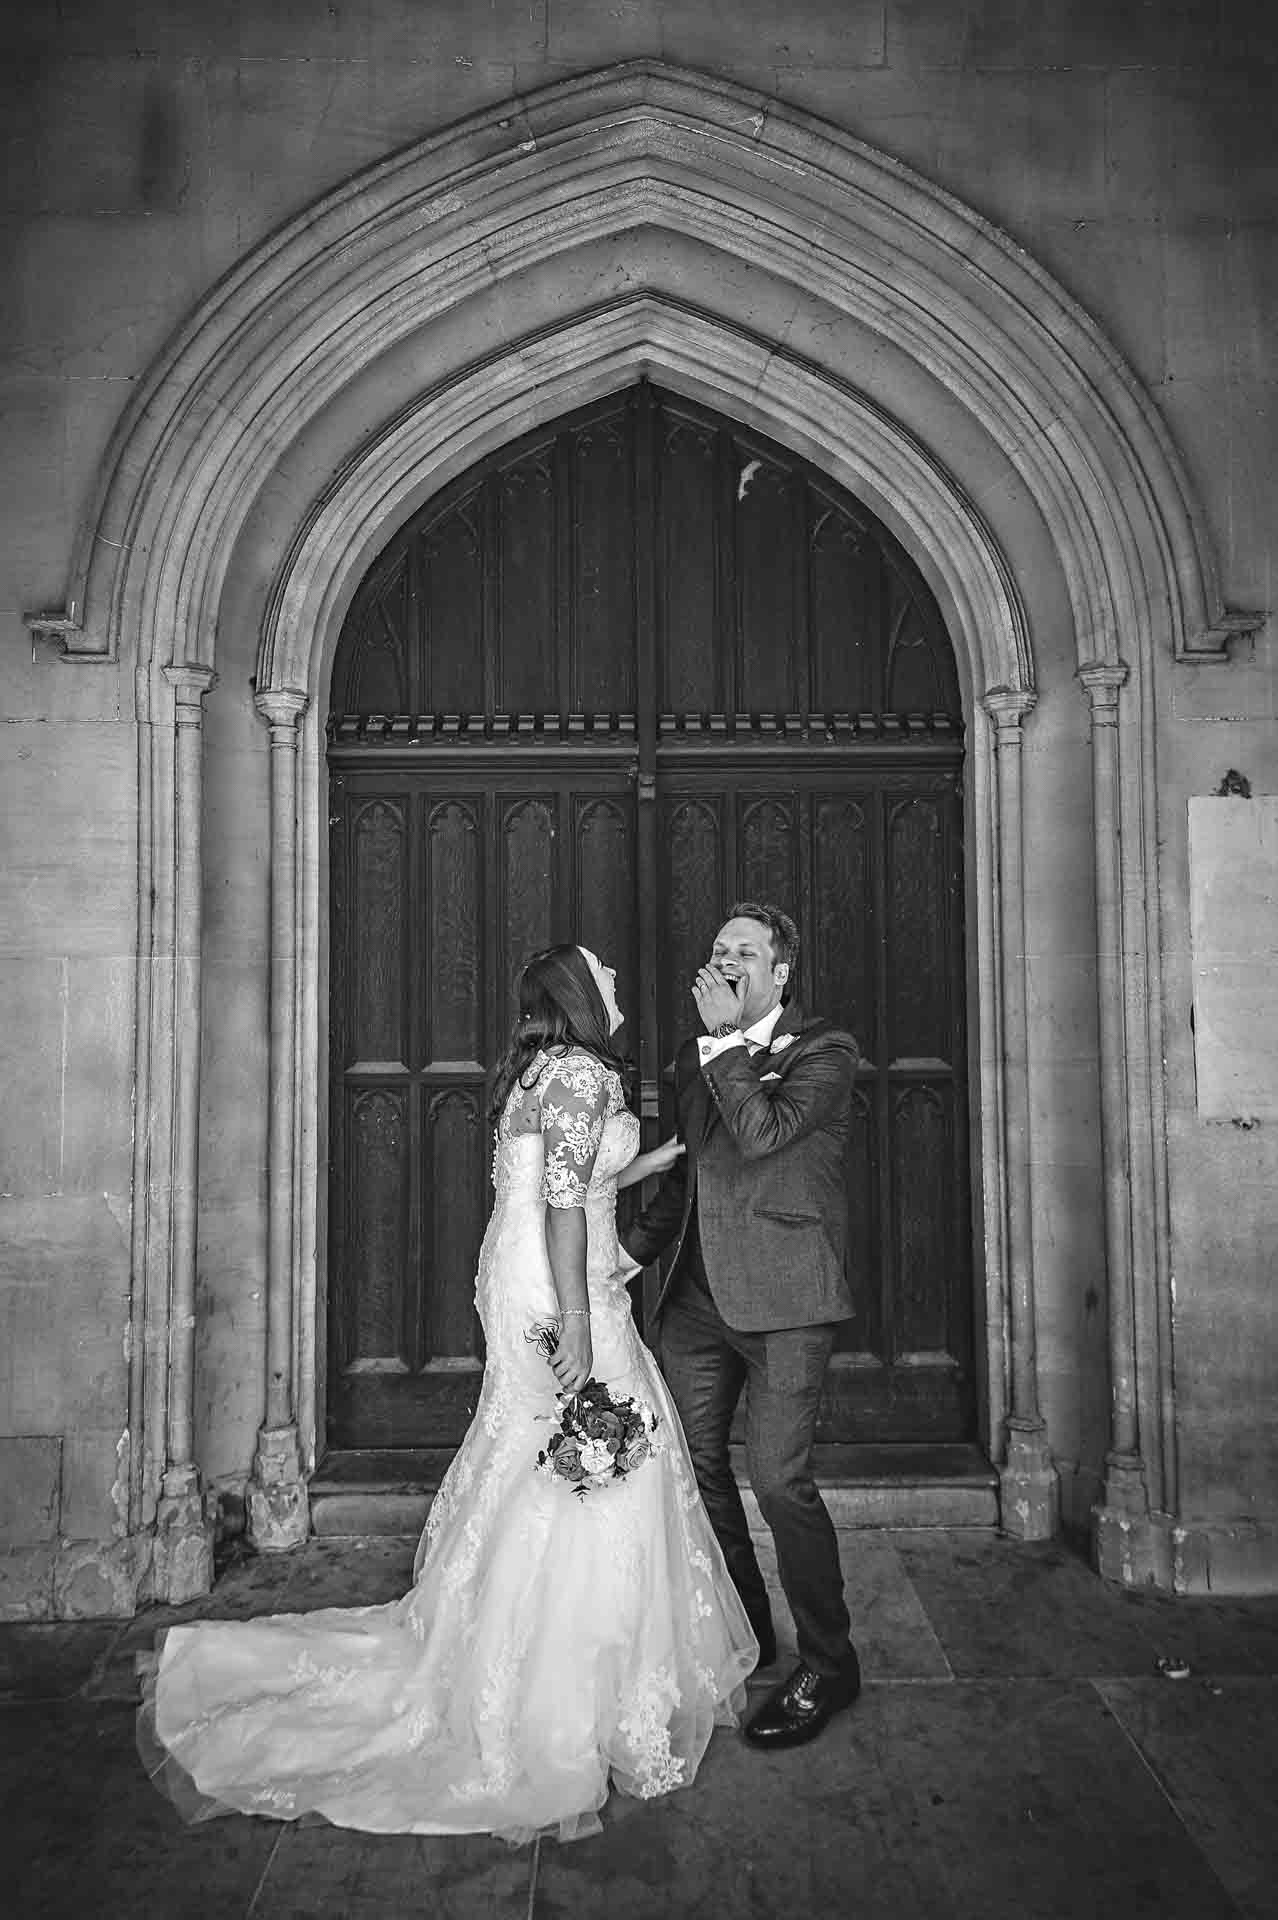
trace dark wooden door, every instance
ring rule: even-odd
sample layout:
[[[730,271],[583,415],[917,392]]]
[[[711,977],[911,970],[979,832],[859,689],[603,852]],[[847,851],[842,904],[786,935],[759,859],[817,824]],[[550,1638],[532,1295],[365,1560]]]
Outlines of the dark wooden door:
[[[472,1299],[475,1260],[490,1199],[484,1083],[509,1024],[520,957],[553,938],[578,938],[616,963],[649,1139],[671,1128],[669,1068],[692,1021],[686,986],[734,896],[788,903],[801,925],[800,995],[855,1031],[864,1053],[848,1167],[856,1319],[841,1333],[821,1419],[823,1439],[965,1439],[973,1422],[962,921],[961,719],[952,658],[931,594],[891,537],[824,477],[752,433],[644,385],[534,435],[467,476],[396,537],[355,596],[334,669],[331,734],[330,1441],[343,1446],[422,1446],[458,1440],[473,1407],[483,1355]]]

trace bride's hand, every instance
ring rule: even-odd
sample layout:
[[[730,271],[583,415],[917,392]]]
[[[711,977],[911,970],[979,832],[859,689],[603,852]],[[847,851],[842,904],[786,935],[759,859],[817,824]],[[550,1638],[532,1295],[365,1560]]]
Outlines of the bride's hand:
[[[675,1134],[642,1157],[648,1162],[643,1177],[666,1172],[685,1151],[685,1145]]]
[[[627,1165],[617,1180],[617,1188],[621,1190],[651,1176],[664,1174],[685,1151],[685,1145],[673,1134],[669,1139],[650,1151],[639,1154]]]
[[[593,1358],[589,1316],[579,1314],[571,1314],[564,1317],[560,1330],[558,1344],[549,1363],[562,1390],[573,1393],[579,1392],[591,1377]]]

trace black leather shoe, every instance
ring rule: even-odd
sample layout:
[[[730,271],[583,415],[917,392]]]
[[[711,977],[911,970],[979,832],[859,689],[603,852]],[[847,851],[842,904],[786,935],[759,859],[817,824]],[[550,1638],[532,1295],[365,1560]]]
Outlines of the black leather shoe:
[[[860,1692],[859,1665],[854,1654],[843,1675],[836,1678],[819,1675],[801,1662],[782,1685],[773,1691],[745,1730],[746,1741],[766,1749],[780,1749],[800,1745],[816,1737],[835,1713],[849,1708]]]

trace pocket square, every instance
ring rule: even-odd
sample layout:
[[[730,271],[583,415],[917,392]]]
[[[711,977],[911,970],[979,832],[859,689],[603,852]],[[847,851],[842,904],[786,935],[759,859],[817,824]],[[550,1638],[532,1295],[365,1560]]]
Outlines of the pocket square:
[[[775,1072],[762,1073],[759,1077],[760,1083],[767,1081],[780,1081],[782,1077],[779,1073]]]

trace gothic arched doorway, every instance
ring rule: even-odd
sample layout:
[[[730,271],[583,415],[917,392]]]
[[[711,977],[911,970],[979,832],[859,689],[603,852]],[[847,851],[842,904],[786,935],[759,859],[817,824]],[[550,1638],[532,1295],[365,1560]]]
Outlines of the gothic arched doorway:
[[[974,1428],[962,874],[962,719],[954,657],[932,594],[893,536],[825,475],[751,430],[643,383],[505,447],[437,496],[391,540],[356,592],[335,657],[329,722],[331,919],[329,1443],[341,1447],[431,1447],[459,1440],[474,1404],[482,1355],[471,1284],[488,1201],[485,1081],[510,1017],[512,980],[524,952],[553,938],[582,938],[616,963],[650,1138],[671,1125],[665,1072],[689,1020],[686,986],[731,898],[744,894],[792,902],[804,937],[799,994],[855,1031],[864,1055],[848,1169],[853,1228],[850,1270],[858,1309],[830,1369],[823,1440],[965,1440]]]

